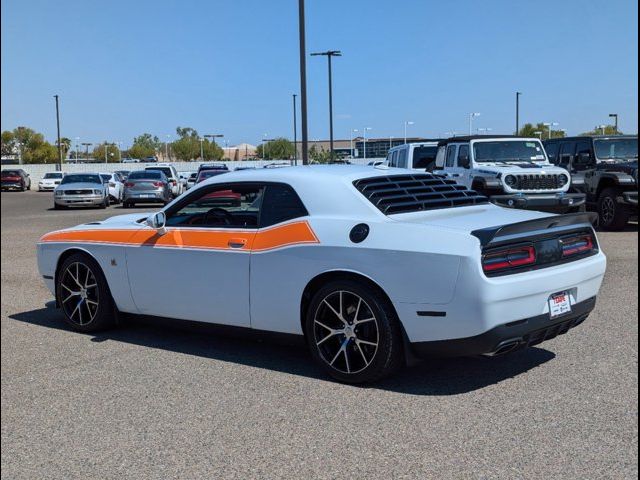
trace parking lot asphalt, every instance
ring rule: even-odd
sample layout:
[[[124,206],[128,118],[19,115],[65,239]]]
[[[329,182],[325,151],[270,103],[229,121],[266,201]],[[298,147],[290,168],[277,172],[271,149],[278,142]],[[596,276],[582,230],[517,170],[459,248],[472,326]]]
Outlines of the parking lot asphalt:
[[[320,373],[303,348],[211,334],[177,327],[130,321],[115,330],[95,336],[75,333],[66,328],[38,274],[35,256],[35,241],[49,231],[130,211],[121,209],[52,211],[52,193],[2,193],[1,220],[1,419],[2,429],[1,476],[7,479],[130,478],[134,479],[221,478],[638,478],[638,225],[620,233],[600,233],[601,244],[609,259],[608,271],[595,313],[580,327],[538,347],[494,359],[476,358],[430,361],[404,370],[389,380],[365,388],[332,383]]]

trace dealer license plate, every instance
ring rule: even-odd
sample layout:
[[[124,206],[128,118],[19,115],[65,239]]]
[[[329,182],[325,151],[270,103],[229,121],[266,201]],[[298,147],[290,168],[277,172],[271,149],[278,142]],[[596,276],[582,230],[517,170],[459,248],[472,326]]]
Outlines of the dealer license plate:
[[[563,292],[552,295],[549,300],[550,314],[551,319],[564,315],[571,312],[571,305],[570,296],[568,292]]]

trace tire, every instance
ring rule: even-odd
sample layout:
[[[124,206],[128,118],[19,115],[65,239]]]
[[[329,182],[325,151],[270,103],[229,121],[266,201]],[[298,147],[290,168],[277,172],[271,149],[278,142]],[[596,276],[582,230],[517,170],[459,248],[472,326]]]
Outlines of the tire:
[[[67,207],[58,204],[54,202],[54,210],[62,210],[66,208]]]
[[[614,188],[607,188],[601,192],[598,202],[598,215],[599,227],[604,230],[613,231],[619,231],[625,228],[629,220],[630,216],[624,205],[619,204],[617,200],[618,194],[618,190]]]
[[[70,256],[64,261],[56,274],[56,296],[57,302],[62,311],[65,321],[73,330],[86,333],[95,332],[109,328],[115,325],[116,313],[115,306],[102,270],[97,262],[87,254],[77,253]]]
[[[110,204],[110,199],[108,195],[107,195],[103,203],[100,207],[102,209],[106,209]]]
[[[352,384],[374,382],[391,374],[403,365],[403,344],[400,324],[392,307],[383,295],[366,284],[351,280],[340,280],[327,283],[314,294],[304,320],[305,336],[313,358],[328,375],[339,381]]]
[[[128,202],[123,202],[123,208],[127,209],[130,208],[131,208],[131,204]]]

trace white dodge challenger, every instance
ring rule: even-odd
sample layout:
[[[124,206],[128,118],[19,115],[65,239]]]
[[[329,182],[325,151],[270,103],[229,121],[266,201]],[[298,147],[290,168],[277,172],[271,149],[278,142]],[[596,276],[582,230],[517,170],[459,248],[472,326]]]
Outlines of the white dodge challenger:
[[[607,267],[588,214],[555,215],[497,207],[476,192],[437,176],[394,169],[337,165],[239,171],[226,174],[201,183],[153,215],[128,214],[43,235],[37,246],[39,270],[69,325],[80,332],[93,332],[113,325],[119,313],[155,316],[304,336],[314,358],[330,376],[345,382],[372,382],[390,373],[410,359],[428,356],[500,355],[562,335],[585,320],[593,308]]]

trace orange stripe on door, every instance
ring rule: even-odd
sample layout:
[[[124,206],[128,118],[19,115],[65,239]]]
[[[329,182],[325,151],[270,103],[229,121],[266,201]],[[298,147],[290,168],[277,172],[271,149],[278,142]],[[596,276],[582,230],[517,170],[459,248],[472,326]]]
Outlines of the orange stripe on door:
[[[63,231],[53,232],[45,235],[41,238],[40,242],[60,242],[118,244],[136,246],[155,246],[169,248],[193,248],[223,250],[252,251],[262,251],[303,244],[320,243],[307,221],[302,221],[260,230],[229,230],[213,229],[169,228],[165,235],[158,235],[155,230],[145,228],[138,230],[106,230],[98,229]]]

